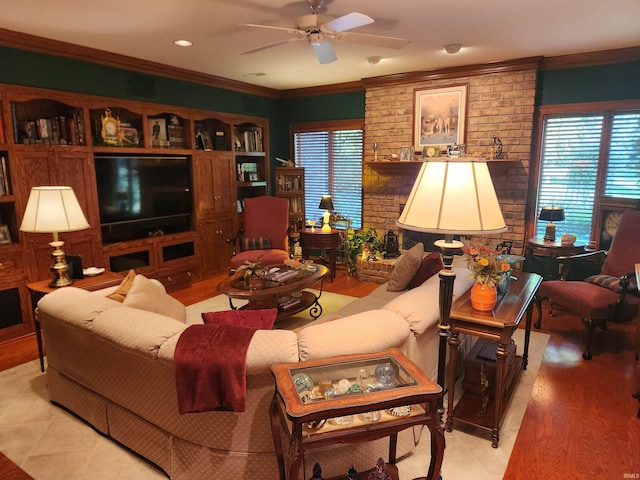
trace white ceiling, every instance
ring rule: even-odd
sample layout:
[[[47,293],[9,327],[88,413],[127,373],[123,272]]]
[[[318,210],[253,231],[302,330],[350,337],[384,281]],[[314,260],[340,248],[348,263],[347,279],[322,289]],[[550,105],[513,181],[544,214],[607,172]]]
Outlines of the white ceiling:
[[[328,0],[322,12],[335,18],[354,11],[371,16],[376,21],[353,32],[406,38],[410,43],[401,50],[387,49],[340,41],[333,42],[338,61],[320,65],[311,47],[306,41],[287,43],[243,56],[242,52],[290,38],[285,31],[244,27],[239,23],[252,23],[294,28],[297,17],[311,13],[305,0],[52,0],[0,0],[0,28],[26,33],[280,90],[356,81],[362,78],[506,60],[541,55],[545,57],[640,46],[640,0]],[[445,54],[442,46],[458,42],[465,46],[458,55]],[[187,39],[193,42],[193,47],[182,48],[172,45],[175,39]],[[366,59],[371,56],[383,57],[378,65],[370,65]],[[246,76],[263,72],[264,76]]]

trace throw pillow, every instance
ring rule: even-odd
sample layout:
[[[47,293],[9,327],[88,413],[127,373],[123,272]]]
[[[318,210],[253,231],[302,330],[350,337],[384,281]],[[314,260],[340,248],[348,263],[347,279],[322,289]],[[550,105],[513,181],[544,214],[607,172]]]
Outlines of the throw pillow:
[[[160,314],[173,318],[184,323],[186,319],[186,310],[184,305],[166,293],[163,287],[159,286],[143,275],[136,275],[132,283],[132,285],[123,302],[123,305],[130,307]]]
[[[266,236],[262,237],[241,237],[240,248],[241,251],[254,250],[263,250],[272,248],[270,237]]]
[[[135,270],[131,269],[123,280],[114,292],[109,295],[108,294],[108,298],[115,300],[122,303],[130,289],[136,274]]]
[[[594,276],[586,277],[585,281],[608,289],[616,293],[620,293],[622,291],[622,287],[620,285],[620,278],[608,275],[592,275]]]
[[[403,252],[396,263],[391,273],[387,287],[387,291],[400,291],[405,290],[420,266],[424,253],[424,248],[422,243],[418,243],[407,251]]]
[[[420,285],[444,268],[440,253],[434,252],[423,258],[419,267],[416,273],[408,284],[409,289],[412,289]]]
[[[205,324],[210,324],[231,325],[248,327],[256,329],[272,329],[277,313],[277,309],[250,310],[232,310],[212,312],[202,313],[202,319]]]

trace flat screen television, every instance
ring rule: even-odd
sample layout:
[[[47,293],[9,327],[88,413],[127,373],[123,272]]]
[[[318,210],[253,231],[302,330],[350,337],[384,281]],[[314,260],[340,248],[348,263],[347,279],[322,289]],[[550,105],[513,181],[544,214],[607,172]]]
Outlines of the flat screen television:
[[[190,158],[183,156],[118,156],[96,155],[94,159],[102,236],[103,243],[113,243],[147,237],[191,230],[192,198]]]

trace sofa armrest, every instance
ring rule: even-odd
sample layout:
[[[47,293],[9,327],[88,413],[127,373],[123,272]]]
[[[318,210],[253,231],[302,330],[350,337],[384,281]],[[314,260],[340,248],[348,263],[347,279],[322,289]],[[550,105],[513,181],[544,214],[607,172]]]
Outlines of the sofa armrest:
[[[406,342],[410,335],[409,326],[403,318],[392,312],[381,310],[373,310],[307,327],[298,332],[298,342],[299,356],[302,361],[339,355],[361,353],[369,353],[395,347],[400,347]]]

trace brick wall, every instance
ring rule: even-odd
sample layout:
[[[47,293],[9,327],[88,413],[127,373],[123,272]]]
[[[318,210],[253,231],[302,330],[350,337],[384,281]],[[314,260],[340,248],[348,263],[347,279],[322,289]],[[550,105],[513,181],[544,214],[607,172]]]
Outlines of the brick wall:
[[[379,161],[393,153],[400,154],[401,147],[413,145],[414,91],[463,84],[467,84],[466,151],[468,156],[477,153],[488,158],[494,134],[503,141],[504,162],[490,162],[490,169],[508,231],[484,240],[489,244],[498,243],[499,239],[515,241],[513,253],[521,253],[524,245],[524,225],[536,86],[536,66],[526,65],[520,70],[512,69],[503,73],[497,69],[494,73],[476,74],[454,78],[412,81],[405,84],[367,86],[366,97],[364,160],[369,163],[374,159],[373,144],[377,143]],[[398,232],[395,222],[400,214],[400,206],[406,202],[420,165],[399,163],[366,165],[363,170],[363,226],[374,226],[380,235],[391,229]]]

